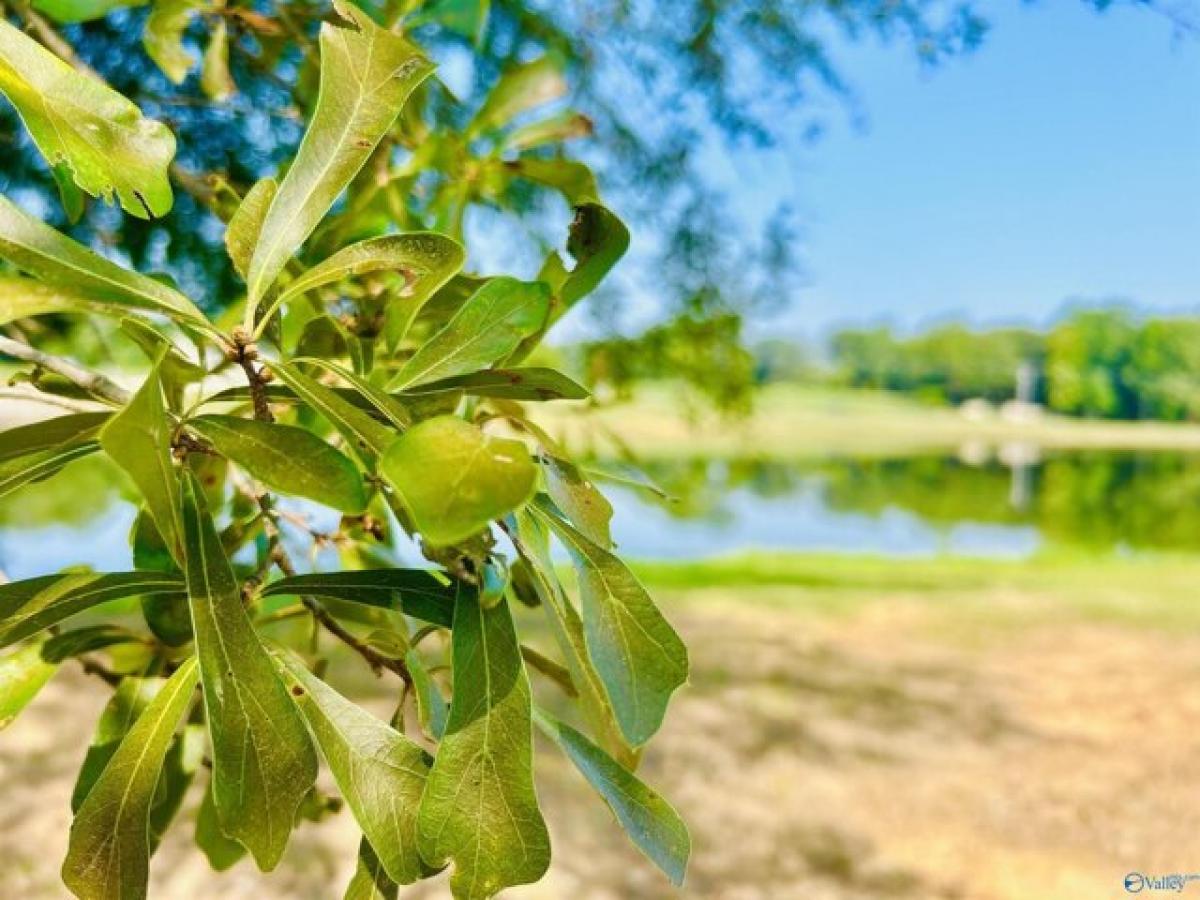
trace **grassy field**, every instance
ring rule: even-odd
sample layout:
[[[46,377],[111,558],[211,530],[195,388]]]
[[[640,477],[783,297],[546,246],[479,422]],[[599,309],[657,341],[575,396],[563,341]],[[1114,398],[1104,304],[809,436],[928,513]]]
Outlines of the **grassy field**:
[[[997,900],[1121,897],[1124,873],[1185,871],[1200,858],[1200,669],[1200,612],[1195,601],[1200,563],[1177,557],[1145,560],[1057,556],[1016,563],[939,559],[901,562],[861,557],[758,555],[687,564],[641,564],[636,567],[691,646],[693,673],[645,763],[643,775],[673,799],[690,823],[696,845],[687,888],[675,895],[618,835],[605,811],[566,764],[549,753],[540,755],[539,787],[555,839],[555,863],[545,884],[505,894],[517,899],[656,900],[672,896],[748,900],[791,898],[983,898]],[[32,900],[61,897],[56,872],[65,845],[71,775],[104,698],[101,689],[72,671],[63,671],[0,740],[0,825],[10,837],[4,864],[8,894]],[[221,877],[210,874],[190,847],[190,822],[175,830],[153,863],[154,896],[194,899],[338,897],[358,836],[345,812],[323,824],[301,826],[278,873],[262,877],[245,861]],[[387,703],[380,682],[338,675],[342,689]],[[405,898],[445,898],[443,882],[405,892]]]
[[[634,401],[595,409],[581,403],[548,403],[539,409],[540,420],[574,447],[591,448],[601,457],[616,454],[623,445],[647,458],[675,458],[681,456],[746,457],[785,459],[834,453],[859,454],[893,454],[940,448],[953,449],[972,442],[991,444],[1023,442],[1049,448],[1169,449],[1200,449],[1200,426],[1187,424],[1087,421],[1047,415],[1033,422],[1010,422],[997,414],[974,422],[952,408],[927,406],[897,395],[876,392],[835,390],[787,385],[769,387],[758,393],[751,418],[724,420],[710,409],[686,409],[678,389],[666,384],[643,387]]]

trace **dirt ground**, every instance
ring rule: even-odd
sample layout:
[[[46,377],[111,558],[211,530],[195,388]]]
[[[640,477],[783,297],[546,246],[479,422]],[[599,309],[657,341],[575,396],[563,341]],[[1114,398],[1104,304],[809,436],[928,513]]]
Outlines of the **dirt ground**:
[[[1162,874],[1200,869],[1200,635],[1113,623],[1044,620],[1025,628],[973,626],[942,610],[895,595],[837,615],[806,613],[802,595],[755,603],[768,588],[733,590],[721,587],[662,599],[693,649],[694,673],[645,765],[644,776],[675,801],[692,828],[695,847],[686,889],[675,893],[624,841],[575,773],[546,752],[538,780],[555,841],[555,863],[545,883],[505,894],[516,899],[649,900],[678,896],[726,900],[892,898],[1123,898],[1126,872]],[[56,874],[65,849],[70,783],[104,696],[91,682],[66,670],[0,739],[0,862],[4,896],[34,900],[67,896]],[[225,875],[212,875],[191,845],[190,809],[153,860],[151,897],[184,900],[340,897],[358,837],[347,814],[299,828],[279,872],[263,877],[245,860]],[[401,892],[411,898],[447,897],[441,882]],[[997,594],[995,604],[1029,602]]]

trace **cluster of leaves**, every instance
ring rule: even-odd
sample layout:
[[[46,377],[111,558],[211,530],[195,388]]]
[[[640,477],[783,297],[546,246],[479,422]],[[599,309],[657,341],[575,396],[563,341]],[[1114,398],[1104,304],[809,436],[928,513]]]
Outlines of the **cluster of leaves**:
[[[466,132],[449,138],[431,130],[421,110],[438,89],[428,57],[398,28],[382,28],[355,6],[340,2],[319,33],[319,90],[300,149],[280,179],[263,179],[234,203],[227,187],[212,203],[228,220],[223,242],[245,285],[229,319],[214,320],[169,280],[148,277],[96,254],[0,196],[0,326],[54,314],[110,321],[149,359],[149,371],[132,392],[89,368],[13,337],[0,337],[0,352],[33,365],[25,376],[36,395],[75,411],[0,433],[0,496],[53,475],[78,458],[102,452],[129,476],[141,507],[131,535],[134,570],[108,573],[68,571],[0,585],[0,676],[0,724],[10,722],[66,660],[74,660],[114,689],[78,776],[64,882],[81,898],[144,898],[150,858],[193,782],[208,771],[195,839],[218,870],[249,854],[264,871],[278,864],[297,820],[327,806],[314,789],[319,751],[364,836],[348,897],[383,897],[452,865],[450,887],[458,898],[484,898],[544,875],[551,849],[532,781],[535,726],[579,768],[641,851],[675,883],[682,881],[690,843],[680,816],[634,772],[688,668],[684,644],[612,547],[611,508],[583,469],[527,415],[523,402],[586,397],[585,390],[557,371],[524,364],[553,322],[594,289],[625,251],[629,234],[599,199],[588,170],[570,163],[532,169],[496,151],[494,168],[555,186],[575,208],[565,259],[551,251],[536,281],[467,274],[455,227],[461,194],[435,190],[428,222],[394,209],[388,197],[422,188],[429,151],[531,142],[510,120],[546,97],[543,69],[534,63],[501,80]],[[170,206],[174,136],[127,100],[8,24],[0,21],[0,85],[61,180],[65,204],[85,194],[113,197],[133,216],[155,216]],[[396,681],[396,714],[386,723],[347,699],[324,679],[330,646]],[[291,553],[297,536],[337,551],[332,571],[298,572]],[[560,659],[529,646],[517,625],[537,611]],[[342,514],[335,534],[315,532],[296,503],[318,504]],[[390,158],[410,147],[409,177],[375,181],[370,161]],[[416,540],[432,567],[399,567],[404,535]],[[575,577],[565,584],[550,553],[553,539],[569,554]],[[553,691],[554,712],[534,704],[530,673]],[[364,179],[378,187],[339,207],[346,186]],[[155,8],[187,19],[199,6],[184,2]],[[35,3],[48,12],[114,4]],[[298,622],[311,623],[311,637],[295,642]],[[166,67],[184,62],[159,46]]]

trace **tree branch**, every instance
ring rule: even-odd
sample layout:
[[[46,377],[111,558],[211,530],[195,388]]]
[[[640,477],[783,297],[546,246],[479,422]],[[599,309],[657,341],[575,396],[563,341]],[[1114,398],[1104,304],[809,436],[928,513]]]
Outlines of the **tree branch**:
[[[27,344],[4,336],[0,336],[0,353],[35,364],[47,370],[62,376],[89,393],[116,405],[125,405],[130,399],[130,393],[102,374],[88,369],[69,359],[45,353]]]

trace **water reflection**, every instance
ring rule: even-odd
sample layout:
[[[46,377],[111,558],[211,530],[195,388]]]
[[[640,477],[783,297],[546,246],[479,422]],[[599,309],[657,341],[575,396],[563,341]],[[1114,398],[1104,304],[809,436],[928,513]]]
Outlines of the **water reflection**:
[[[1200,455],[1166,452],[1077,451],[1040,453],[1020,445],[994,450],[968,446],[957,454],[870,458],[836,457],[790,462],[694,459],[648,464],[646,473],[674,498],[668,503],[631,488],[606,487],[615,505],[614,535],[625,553],[640,558],[694,558],[753,549],[801,549],[903,555],[951,554],[1020,557],[1046,546],[1072,546],[1104,551],[1200,549]],[[133,516],[124,477],[98,456],[74,463],[61,477],[25,488],[0,502],[0,570],[15,579],[78,564],[110,569],[129,565],[127,534]]]

